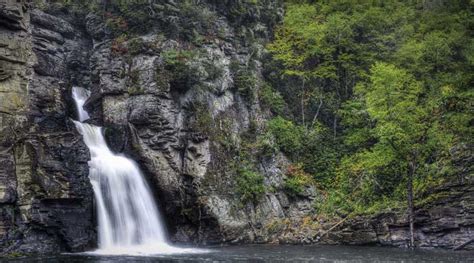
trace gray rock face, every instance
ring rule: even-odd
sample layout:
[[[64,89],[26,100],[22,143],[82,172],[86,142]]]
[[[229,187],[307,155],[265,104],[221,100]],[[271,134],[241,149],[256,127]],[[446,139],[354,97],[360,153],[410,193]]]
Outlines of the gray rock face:
[[[195,6],[189,6],[176,1],[154,1],[151,11],[154,15],[145,32],[135,32],[124,37],[113,27],[115,16],[108,14],[102,16],[86,10],[76,13],[66,9],[52,7],[42,11],[22,2],[0,0],[0,148],[0,251],[49,252],[86,250],[95,246],[96,238],[92,190],[88,178],[88,151],[70,119],[76,118],[70,93],[72,85],[91,89],[92,95],[85,105],[91,115],[90,122],[103,126],[107,142],[114,151],[128,155],[137,161],[153,188],[173,241],[196,243],[239,242],[304,243],[374,243],[401,245],[407,234],[404,219],[396,215],[382,215],[366,224],[357,219],[343,224],[333,232],[323,236],[324,223],[314,217],[313,203],[319,194],[310,186],[297,196],[290,196],[283,190],[289,161],[279,151],[261,157],[248,138],[263,130],[270,113],[259,105],[259,90],[264,81],[261,73],[264,66],[265,45],[272,33],[271,28],[281,17],[281,0],[267,0],[262,4],[249,4],[243,10],[241,1],[194,1]],[[472,200],[461,204],[454,199],[420,212],[418,237],[426,247],[450,247],[454,238],[465,240],[472,230]],[[242,203],[238,189],[239,168],[249,164],[262,176],[266,192],[253,202]],[[464,198],[472,189],[460,191]],[[441,233],[451,233],[437,239]],[[250,155],[244,159],[242,153]]]
[[[106,138],[114,150],[130,155],[137,161],[155,187],[160,205],[169,222],[172,237],[174,241],[207,243],[220,242],[265,242],[266,226],[276,218],[282,218],[312,212],[311,198],[304,197],[290,201],[282,189],[283,179],[288,162],[279,152],[256,168],[264,176],[266,187],[280,190],[269,192],[254,204],[241,204],[236,189],[237,170],[230,167],[237,153],[225,151],[224,147],[241,148],[243,134],[249,132],[251,123],[256,123],[260,130],[268,117],[258,104],[258,90],[263,81],[261,76],[263,47],[270,33],[269,25],[264,25],[263,17],[253,17],[257,22],[241,29],[235,26],[222,6],[211,1],[195,6],[213,19],[207,30],[209,37],[197,43],[179,37],[183,32],[174,32],[178,37],[163,38],[163,28],[155,28],[149,33],[119,42],[111,36],[110,31],[96,15],[87,15],[85,23],[89,35],[93,37],[94,45],[90,57],[92,99],[85,105],[93,115],[93,121],[106,127]],[[177,21],[174,26],[180,28],[186,11],[182,5],[170,2],[167,13],[162,13],[160,19],[167,21]],[[254,87],[236,87],[236,68],[252,68],[250,77],[255,78]],[[258,30],[267,32],[255,41],[244,34],[256,34]],[[278,13],[277,1],[269,1],[274,13]],[[248,88],[253,94],[243,94],[241,88]],[[198,25],[202,20],[187,21]],[[287,203],[282,206],[280,199]]]
[[[223,146],[239,148],[242,140],[241,135],[248,132],[252,121],[261,128],[267,116],[258,106],[258,87],[262,81],[260,72],[263,46],[270,33],[271,25],[262,20],[265,16],[248,17],[250,22],[239,28],[235,17],[226,7],[212,1],[198,4],[203,14],[172,1],[164,1],[155,8],[161,12],[155,28],[148,33],[120,41],[103,16],[85,12],[73,15],[63,9],[47,8],[48,13],[23,3],[5,1],[0,16],[6,37],[0,38],[0,73],[1,127],[2,131],[0,185],[0,236],[3,251],[45,252],[85,250],[95,244],[92,191],[87,178],[88,152],[69,119],[75,116],[69,89],[75,85],[90,88],[92,95],[86,106],[91,114],[91,121],[106,127],[104,131],[109,144],[114,150],[132,156],[139,164],[156,190],[158,200],[168,222],[173,240],[188,242],[241,242],[264,241],[265,226],[270,220],[294,215],[299,203],[310,205],[310,199],[303,198],[297,202],[289,201],[284,192],[269,192],[254,204],[241,204],[236,189],[236,171],[228,168],[236,152],[227,152]],[[281,189],[287,161],[279,152],[258,168],[265,177],[265,185]],[[252,64],[252,87],[235,87],[235,67],[247,68]],[[190,33],[187,23],[193,24],[205,38],[193,43],[189,38]],[[163,23],[176,30],[165,37],[159,28]],[[278,14],[280,5],[276,1],[269,1],[271,13]],[[248,88],[253,94],[238,92],[240,88]],[[260,12],[262,6],[255,6],[253,11]]]
[[[437,189],[432,193],[434,200],[418,208],[415,213],[415,238],[417,247],[454,249],[464,244],[468,244],[463,249],[474,249],[474,244],[467,242],[472,240],[474,228],[473,206],[474,200],[474,185],[472,181],[465,184],[455,184]],[[326,235],[322,237],[321,242],[332,244],[349,244],[353,245],[370,244],[375,244],[388,245],[402,247],[407,247],[409,239],[409,226],[407,217],[398,213],[393,212],[389,213],[383,213],[373,217],[356,217],[346,222]]]
[[[89,153],[69,118],[71,114],[68,89],[72,78],[68,74],[82,78],[80,71],[73,72],[68,69],[73,64],[69,59],[73,52],[86,48],[79,33],[68,22],[37,10],[31,11],[30,6],[19,1],[2,1],[0,5],[0,29],[2,33],[0,40],[0,146],[0,215],[0,250],[7,252],[13,250],[27,252],[81,251],[94,245],[95,237],[93,222],[92,191],[87,177]]]

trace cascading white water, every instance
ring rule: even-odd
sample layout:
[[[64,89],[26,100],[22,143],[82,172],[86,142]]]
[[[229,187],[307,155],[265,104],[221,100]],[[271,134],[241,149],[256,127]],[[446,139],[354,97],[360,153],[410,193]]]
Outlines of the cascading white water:
[[[87,90],[79,87],[72,87],[72,96],[75,103],[76,108],[78,116],[80,122],[82,122],[90,118],[88,112],[83,109],[83,107],[86,101],[89,97],[91,92]]]
[[[101,127],[82,123],[90,117],[83,107],[90,94],[87,90],[79,87],[73,87],[72,92],[80,122],[74,122],[90,152],[91,156],[89,163],[89,175],[97,204],[98,224],[99,248],[96,252],[104,254],[145,254],[194,252],[197,250],[173,247],[167,243],[164,228],[150,190],[144,178],[135,162],[123,156],[115,154],[109,149],[102,134]]]

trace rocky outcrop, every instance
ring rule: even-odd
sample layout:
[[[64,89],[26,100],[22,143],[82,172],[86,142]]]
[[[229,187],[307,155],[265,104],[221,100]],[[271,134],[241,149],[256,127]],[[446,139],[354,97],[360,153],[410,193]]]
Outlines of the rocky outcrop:
[[[296,217],[276,219],[265,226],[266,230],[265,242],[284,244],[366,245],[392,246],[408,248],[410,238],[408,218],[405,211],[400,209],[395,210],[365,215],[350,215],[344,218],[329,218],[320,217],[316,214]],[[473,211],[474,184],[472,180],[467,182],[445,185],[430,192],[429,197],[418,204],[415,210],[415,246],[419,248],[431,248],[454,249],[474,250],[473,237],[474,226]]]
[[[90,122],[103,126],[106,139],[114,151],[131,156],[140,166],[152,186],[169,228],[171,239],[178,242],[209,243],[271,242],[276,243],[332,243],[404,245],[407,233],[406,219],[396,213],[383,214],[373,218],[361,217],[345,221],[339,225],[318,220],[314,215],[313,204],[318,197],[316,190],[308,185],[300,194],[289,194],[284,188],[289,162],[283,154],[274,150],[262,154],[255,138],[263,129],[270,113],[260,105],[260,89],[265,84],[262,75],[266,55],[265,45],[272,34],[272,27],[281,17],[281,0],[247,1],[149,1],[143,10],[134,7],[124,11],[125,19],[108,5],[74,7],[40,1],[42,6],[32,6],[25,1],[0,0],[0,159],[0,251],[35,252],[82,251],[95,246],[96,238],[92,191],[88,179],[88,151],[71,122],[75,115],[70,93],[72,86],[81,86],[93,92],[86,106],[92,117]],[[417,236],[421,246],[450,248],[472,236],[472,185],[442,203],[431,203],[418,211]],[[242,176],[242,167],[260,176],[264,193],[254,196],[253,200],[243,200],[238,181]],[[93,3],[109,3],[109,1],[89,1]]]
[[[85,25],[94,43],[90,56],[91,81],[88,86],[92,91],[92,95],[86,106],[92,114],[92,121],[106,127],[105,134],[109,143],[115,150],[132,156],[140,165],[157,191],[157,198],[168,220],[173,240],[183,242],[213,243],[218,242],[266,242],[266,225],[278,218],[286,218],[312,212],[312,195],[291,198],[282,190],[288,161],[280,152],[264,158],[252,157],[249,161],[255,171],[264,176],[264,189],[273,189],[254,202],[241,202],[235,180],[239,177],[238,166],[244,164],[244,160],[237,157],[245,144],[245,135],[262,129],[268,116],[260,107],[258,99],[259,87],[264,84],[261,74],[266,41],[271,34],[271,25],[267,23],[268,17],[264,12],[274,15],[279,13],[280,3],[276,1],[267,1],[263,4],[240,4],[248,18],[248,22],[236,24],[236,16],[228,13],[233,8],[221,6],[220,1],[204,1],[190,5],[171,1],[161,1],[153,10],[161,13],[146,34],[138,34],[133,37],[125,37],[106,25],[102,18],[91,13],[86,16]],[[111,14],[110,19],[119,20]],[[170,33],[169,28],[177,30]],[[198,31],[190,34],[191,29]]]
[[[114,25],[122,18],[107,12],[103,15],[87,10],[75,11],[43,1],[42,10],[25,2],[3,1],[1,14],[2,29],[7,35],[1,39],[1,109],[2,149],[0,237],[3,251],[15,250],[29,252],[80,251],[93,246],[95,241],[92,192],[87,177],[88,152],[70,121],[75,115],[70,96],[71,86],[82,86],[93,91],[87,105],[93,122],[105,126],[106,139],[114,150],[131,156],[139,163],[156,191],[158,200],[168,222],[173,240],[185,242],[265,242],[266,225],[275,219],[301,215],[311,211],[311,195],[290,198],[281,190],[288,161],[280,152],[261,159],[249,158],[254,171],[264,175],[264,186],[275,191],[268,191],[253,202],[242,202],[236,189],[239,160],[235,158],[245,142],[243,137],[254,129],[262,129],[268,114],[259,107],[258,91],[263,82],[261,74],[264,45],[271,34],[271,28],[281,14],[281,3],[272,0],[259,4],[254,3],[210,1],[178,3],[171,1],[157,1],[150,12],[156,12],[155,20],[145,32],[137,32],[132,37],[120,35]]]
[[[92,193],[87,176],[88,172],[87,161],[89,157],[88,151],[69,119],[71,111],[68,102],[68,88],[74,78],[66,75],[79,76],[81,72],[73,72],[68,69],[75,64],[68,58],[75,51],[87,48],[81,41],[80,31],[76,31],[68,22],[32,9],[27,2],[5,0],[0,2],[0,30],[2,34],[0,41],[0,205],[0,249],[6,251],[14,250],[28,252],[80,251],[93,246],[95,242],[93,223]]]
[[[466,184],[451,184],[435,190],[430,195],[430,199],[426,203],[420,204],[415,213],[415,238],[417,247],[426,248],[437,248],[454,249],[466,243],[465,249],[474,249],[474,244],[468,242],[472,240],[474,231],[474,184],[471,182]],[[374,217],[361,216],[353,218],[345,222],[339,227],[330,232],[321,239],[321,242],[332,244],[349,244],[353,245],[370,244],[376,244],[403,247],[407,247],[409,238],[409,229],[408,220],[404,214],[405,213],[390,212],[378,214]]]

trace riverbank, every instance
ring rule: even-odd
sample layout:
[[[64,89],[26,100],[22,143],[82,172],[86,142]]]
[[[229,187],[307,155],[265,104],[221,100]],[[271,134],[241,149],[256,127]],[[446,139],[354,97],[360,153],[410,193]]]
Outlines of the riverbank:
[[[400,247],[407,247],[409,240],[409,227],[407,215],[401,210],[393,210],[370,215],[352,215],[345,218],[319,219],[318,216],[301,218],[291,221],[287,219],[275,221],[266,226],[268,237],[255,241],[284,244],[317,244],[340,245],[376,245]],[[415,243],[418,248],[432,248],[474,250],[472,239],[474,231],[474,219],[473,215],[474,209],[474,183],[470,182],[451,184],[435,189],[429,194],[430,198],[419,204],[416,209],[415,230]]]

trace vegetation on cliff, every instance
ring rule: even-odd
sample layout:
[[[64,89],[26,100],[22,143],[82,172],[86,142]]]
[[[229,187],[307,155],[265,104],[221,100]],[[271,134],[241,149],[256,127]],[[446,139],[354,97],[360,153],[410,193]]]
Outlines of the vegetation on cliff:
[[[277,15],[265,12],[266,1],[242,1],[212,2],[217,10],[226,14],[230,22],[244,27],[256,21],[250,10],[258,11],[268,25],[276,25],[274,39],[267,47],[270,53],[265,68],[266,83],[257,82],[253,66],[231,65],[235,88],[247,100],[254,101],[256,95],[262,106],[270,111],[272,118],[250,143],[257,148],[261,156],[270,156],[278,150],[286,154],[294,164],[288,171],[284,189],[291,196],[296,196],[306,184],[317,185],[325,199],[315,204],[319,213],[329,215],[375,212],[388,208],[406,207],[406,196],[413,190],[415,196],[422,196],[428,190],[460,176],[453,160],[453,148],[468,149],[472,143],[472,76],[474,52],[471,28],[474,21],[472,17],[473,3],[467,0],[410,2],[393,0],[387,1],[285,1],[285,20],[277,26]],[[89,1],[61,0],[53,1],[58,7],[74,12],[92,11],[102,16],[113,39],[112,48],[118,55],[133,55],[141,50],[144,44],[135,35],[145,33],[156,25],[162,26],[166,38],[180,39],[190,44],[188,51],[170,50],[163,53],[165,64],[159,74],[178,86],[191,86],[194,71],[187,62],[195,59],[194,50],[209,39],[220,36],[213,27],[215,15],[205,4],[199,9],[200,2],[184,1],[178,3],[179,10],[159,1]],[[255,201],[264,191],[260,182],[256,187],[245,187],[261,181],[257,171],[235,169],[243,177],[237,181],[236,192],[246,201]],[[164,19],[163,13],[170,14],[180,11],[175,20]],[[201,129],[210,135],[205,124],[200,123]],[[249,40],[248,32],[236,32]],[[141,90],[133,87],[135,94]]]
[[[424,192],[445,182],[462,179],[453,161],[452,149],[472,145],[472,120],[474,42],[472,38],[473,12],[473,1],[287,1],[284,22],[277,28],[274,41],[268,46],[273,58],[272,66],[268,70],[267,78],[275,90],[285,99],[288,112],[274,111],[276,117],[268,124],[268,130],[275,136],[278,147],[290,156],[293,161],[301,164],[304,171],[312,175],[325,197],[317,206],[320,213],[341,215],[379,211],[386,208],[404,207],[408,196],[409,206],[413,207],[411,195],[421,196]],[[469,172],[473,167],[464,167]]]
[[[386,209],[407,208],[412,215],[415,202],[421,204],[434,198],[426,192],[447,182],[462,180],[472,172],[472,165],[455,161],[458,155],[466,155],[472,147],[472,119],[474,42],[472,38],[473,4],[470,0],[406,1],[395,0],[381,1],[285,1],[285,19],[278,25],[277,8],[265,8],[281,2],[268,0],[208,1],[123,1],[36,0],[37,6],[68,13],[95,16],[106,26],[97,32],[110,41],[113,57],[124,57],[128,64],[139,54],[160,55],[161,63],[155,68],[157,88],[166,93],[168,88],[179,94],[198,89],[222,96],[223,90],[202,83],[226,76],[234,95],[250,109],[248,125],[241,130],[232,127],[230,117],[224,113],[217,117],[210,111],[206,98],[193,100],[187,107],[194,120],[188,127],[211,141],[214,156],[222,155],[222,169],[210,172],[220,176],[224,170],[232,175],[233,188],[230,194],[240,201],[240,205],[258,205],[267,193],[284,192],[293,201],[315,199],[314,206],[318,215],[330,217],[379,212]],[[261,164],[282,152],[292,163],[285,167],[282,183],[273,183]],[[206,45],[229,41],[239,51],[223,64],[217,64],[206,50]],[[130,70],[122,76],[127,78],[127,93],[132,96],[146,94],[146,89],[140,83],[140,71]],[[176,41],[176,46],[158,48],[166,40]],[[266,51],[262,45],[270,38],[274,27],[274,36]],[[142,36],[157,33],[156,42]],[[217,18],[222,15],[226,18],[227,26]],[[260,117],[260,106],[266,112]],[[264,23],[269,30],[261,29]],[[314,195],[314,187],[320,190]]]

